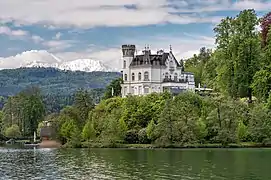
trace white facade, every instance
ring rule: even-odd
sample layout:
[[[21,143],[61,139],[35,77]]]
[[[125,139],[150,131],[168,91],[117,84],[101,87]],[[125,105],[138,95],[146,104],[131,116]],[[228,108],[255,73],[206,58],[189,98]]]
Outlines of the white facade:
[[[122,48],[123,55],[121,65],[122,72],[124,84],[123,82],[122,87],[122,97],[129,95],[144,95],[149,94],[155,92],[160,93],[166,90],[169,90],[176,93],[183,91],[190,90],[194,91],[195,89],[194,75],[191,73],[183,72],[183,68],[176,59],[171,51],[167,53],[164,52],[155,54],[151,54],[151,50],[144,50],[142,55],[135,56],[135,45],[123,45]]]

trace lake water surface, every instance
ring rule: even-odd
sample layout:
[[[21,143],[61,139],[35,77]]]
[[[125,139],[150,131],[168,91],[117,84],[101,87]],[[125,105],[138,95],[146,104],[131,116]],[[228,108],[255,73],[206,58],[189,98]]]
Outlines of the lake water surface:
[[[145,180],[145,179],[164,180],[170,179],[183,180],[225,180],[271,180],[271,149],[198,149],[176,150],[165,149],[153,150],[131,149],[33,149],[9,149],[0,147],[0,180],[12,180],[45,179],[43,180],[72,179],[85,180],[98,179]]]

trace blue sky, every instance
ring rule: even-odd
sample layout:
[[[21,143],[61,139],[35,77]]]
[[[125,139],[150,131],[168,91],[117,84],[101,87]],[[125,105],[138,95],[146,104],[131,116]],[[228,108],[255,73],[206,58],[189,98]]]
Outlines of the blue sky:
[[[147,43],[154,50],[163,49],[167,51],[172,44],[173,51],[179,59],[191,56],[198,51],[200,47],[204,46],[212,48],[214,47],[213,27],[223,18],[227,16],[236,16],[242,9],[254,8],[259,17],[271,10],[271,0],[164,0],[101,0],[97,1],[85,0],[4,0],[0,2],[0,61],[10,62],[10,66],[13,66],[11,57],[26,51],[33,50],[46,50],[65,60],[70,60],[78,58],[91,58],[100,60],[110,66],[117,66],[117,62],[121,57],[120,45],[127,43],[135,44],[140,51]]]

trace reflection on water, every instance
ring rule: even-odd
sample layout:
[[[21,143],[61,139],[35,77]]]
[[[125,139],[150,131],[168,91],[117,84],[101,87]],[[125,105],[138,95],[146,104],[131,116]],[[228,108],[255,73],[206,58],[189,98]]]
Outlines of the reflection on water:
[[[131,180],[148,179],[183,179],[218,180],[222,179],[251,180],[257,179],[266,180],[271,180],[271,173],[269,173],[271,165],[271,150],[266,149],[226,150],[147,150],[125,149],[92,149],[88,150],[84,149],[9,149],[0,147],[0,179],[10,179],[14,180],[29,179],[46,179],[50,180],[63,179],[127,179]]]

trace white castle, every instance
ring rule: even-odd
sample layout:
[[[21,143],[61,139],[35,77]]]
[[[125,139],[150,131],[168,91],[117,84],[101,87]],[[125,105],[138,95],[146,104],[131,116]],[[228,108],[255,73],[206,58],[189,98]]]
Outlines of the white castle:
[[[195,91],[195,84],[194,77],[193,73],[188,72],[184,72],[183,64],[180,64],[176,59],[172,52],[171,46],[169,52],[165,52],[161,50],[156,53],[158,54],[151,54],[151,50],[148,48],[142,51],[142,55],[135,55],[136,49],[136,45],[122,45],[122,49],[123,57],[121,61],[121,71],[123,76],[122,93],[122,97],[129,95],[144,95],[149,94],[154,92],[159,93],[166,91],[169,91],[175,94],[188,90]]]

